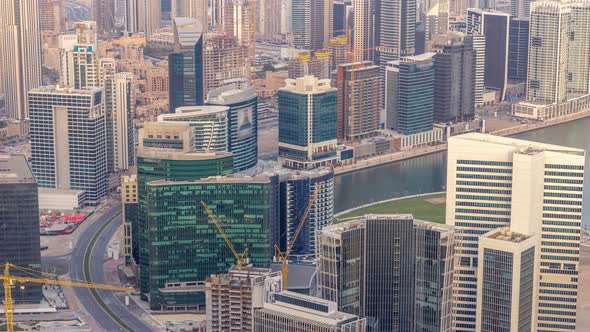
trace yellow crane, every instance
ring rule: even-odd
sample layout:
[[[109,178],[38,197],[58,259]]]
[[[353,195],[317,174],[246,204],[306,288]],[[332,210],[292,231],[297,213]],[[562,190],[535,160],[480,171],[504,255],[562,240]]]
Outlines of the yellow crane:
[[[14,307],[12,295],[12,290],[15,282],[24,283],[28,283],[49,284],[53,285],[77,287],[118,291],[133,291],[133,288],[119,286],[98,284],[69,280],[59,280],[33,276],[15,276],[10,274],[10,269],[13,268],[32,275],[34,273],[38,274],[38,271],[20,267],[10,263],[6,263],[4,266],[4,274],[0,276],[0,280],[3,280],[4,288],[4,305],[6,321],[6,327],[8,332],[14,332]]]
[[[278,245],[275,244],[275,252],[276,260],[281,260],[282,266],[282,277],[283,289],[287,289],[288,285],[288,258],[303,227],[311,211],[311,209],[322,187],[323,183],[319,182],[316,187],[308,203],[304,213],[297,227],[292,239],[289,243],[285,252],[281,251]]]
[[[227,245],[236,259],[237,268],[240,272],[244,263],[247,263],[248,250],[247,246],[241,254],[237,252],[235,248],[221,227],[221,222],[215,215],[205,202],[201,201],[201,204],[215,225],[220,234],[221,234]]]

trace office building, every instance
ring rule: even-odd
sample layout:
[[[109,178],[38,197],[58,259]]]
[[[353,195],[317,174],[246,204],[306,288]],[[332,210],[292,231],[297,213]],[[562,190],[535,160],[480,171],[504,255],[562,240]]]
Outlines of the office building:
[[[501,11],[476,9],[470,8],[467,14],[467,32],[471,35],[480,35],[484,36],[485,42],[485,58],[484,62],[485,66],[484,72],[484,85],[487,89],[494,90],[499,92],[499,101],[504,101],[506,92],[508,73],[509,40],[510,22],[510,15]],[[478,53],[476,56],[478,66],[481,57]],[[474,39],[474,48],[479,52],[479,50]]]
[[[260,37],[262,39],[269,39],[271,40],[275,37],[281,34],[281,9],[282,1],[270,0],[264,0],[260,1],[258,0],[256,4],[259,9],[259,14],[257,18],[257,37]]]
[[[514,81],[519,81],[524,82],[527,78],[528,52],[529,52],[529,20],[525,19],[511,18],[510,22],[509,43],[508,70],[508,79]]]
[[[296,79],[305,76],[313,76],[319,79],[330,79],[332,70],[331,68],[332,56],[330,52],[323,51],[309,52],[303,52],[298,54],[297,58],[290,60],[288,70],[289,78]]]
[[[481,236],[495,229],[508,226],[516,233],[536,235],[540,239],[540,260],[536,264],[539,271],[539,292],[535,293],[532,330],[556,331],[575,330],[576,300],[578,281],[575,276],[578,272],[579,246],[584,160],[584,150],[489,135],[472,133],[449,138],[446,224],[454,225],[458,236],[458,264],[456,273],[465,277],[455,282],[454,319],[455,326],[463,331],[476,331],[477,294],[472,292],[482,280],[478,280],[479,253],[476,249]]]
[[[249,64],[255,65],[255,56],[253,53],[255,46],[256,23],[254,19],[255,15],[253,14],[254,6],[250,0],[229,0],[224,3],[223,30],[226,35],[233,36],[236,38],[239,45],[244,46],[249,50],[248,54]]]
[[[143,0],[124,0],[124,31],[129,34],[133,34],[139,32],[140,28],[140,18],[138,17],[141,4]]]
[[[179,17],[192,18],[198,21],[202,26],[205,32],[208,30],[209,23],[208,14],[208,0],[170,0],[171,6],[170,13],[172,19]]]
[[[203,71],[204,83],[203,92],[206,97],[212,91],[227,84],[230,84],[236,81],[249,81],[250,75],[249,47],[239,44],[238,39],[234,37],[216,33],[210,33],[206,38],[203,56],[204,66]]]
[[[569,40],[570,33],[571,7],[557,2],[547,2],[541,1],[531,3],[531,9],[529,35],[529,48],[527,73],[527,101],[551,104],[567,101],[568,78]]]
[[[510,3],[510,14],[512,18],[517,19],[526,19],[529,17],[530,13],[530,5],[531,1],[529,0],[511,0]]]
[[[109,35],[114,32],[115,28],[115,0],[92,0],[92,4],[91,11],[93,21],[96,22],[97,29],[98,33],[102,36]]]
[[[303,169],[308,169],[327,165],[335,161],[337,157],[336,150],[336,89],[331,87],[329,80],[319,80],[312,76],[306,76],[295,80],[287,79],[285,87],[278,90],[279,118],[279,157],[284,165],[290,168]]]
[[[478,259],[479,263],[477,293],[477,331],[533,331],[533,308],[535,285],[535,251],[538,239],[534,236],[513,232],[508,226],[488,232],[480,238]]]
[[[89,44],[72,43],[65,39],[61,51],[60,86],[78,89],[89,87],[97,87],[101,86],[101,69],[99,65],[99,58],[96,45]]]
[[[182,124],[188,124],[191,128],[192,135],[191,140],[191,151],[207,153],[214,152],[227,152],[229,144],[228,115],[229,108],[225,106],[202,106],[198,107],[181,107],[176,109],[176,113],[172,114],[162,114],[158,116],[158,122],[168,122]]]
[[[48,86],[34,89],[29,92],[31,149],[32,153],[32,169],[39,187],[61,189],[71,189],[85,191],[85,198],[89,204],[95,204],[107,194],[107,172],[106,123],[104,99],[104,90],[100,88],[74,89]]]
[[[338,90],[337,136],[338,140],[346,140],[355,141],[374,134],[380,127],[380,107],[381,103],[380,70],[379,66],[373,65],[370,61],[339,65],[337,71],[336,86]]]
[[[374,60],[374,50],[377,45],[375,41],[375,35],[374,31],[375,27],[375,17],[374,12],[379,4],[375,1],[357,0],[353,0],[353,21],[354,31],[352,45],[353,52],[351,61],[355,62],[372,61]]]
[[[433,57],[436,53],[426,53],[418,56],[403,57],[400,61],[391,61],[386,68],[386,108],[387,116],[386,127],[396,131],[404,135],[411,135],[432,130],[433,124],[435,73],[434,61]]]
[[[144,32],[146,37],[147,42],[150,42],[153,34],[160,28],[161,24],[161,14],[162,16],[161,0],[137,0],[137,23],[139,32]]]
[[[40,26],[41,31],[46,32],[51,32],[56,34],[60,34],[66,32],[66,19],[65,8],[63,4],[62,0],[42,0],[39,2]]]
[[[412,219],[412,215],[366,215],[357,219],[325,227],[319,234],[317,255],[318,295],[338,304],[338,310],[367,318],[369,326],[373,329],[381,331],[451,331],[451,308],[454,255],[454,232],[451,227]]]
[[[241,252],[248,248],[248,260],[256,267],[269,267],[273,254],[272,247],[276,239],[272,232],[278,223],[278,204],[275,198],[278,193],[278,178],[259,175],[255,176],[225,177],[210,178],[193,181],[152,181],[146,184],[146,197],[149,204],[146,208],[146,242],[140,237],[140,250],[146,249],[148,256],[144,258],[140,255],[141,274],[147,274],[151,310],[194,310],[205,304],[204,293],[197,293],[199,284],[212,274],[225,273],[235,262],[235,258],[204,209],[198,203],[204,201],[223,223],[222,227],[237,251]],[[140,195],[140,205],[144,203]]]
[[[169,107],[170,113],[174,113],[176,108],[184,106],[196,106],[203,105],[204,101],[204,82],[203,35],[203,27],[200,22],[191,18],[177,17],[173,19],[174,39],[174,53],[170,54],[168,58],[169,74]]]
[[[248,331],[252,330],[254,310],[263,307],[265,301],[282,290],[282,277],[280,272],[272,272],[267,268],[255,268],[250,265],[244,267],[240,271],[235,265],[225,274],[213,275],[206,280],[206,301],[207,331],[220,332],[233,330]]]
[[[350,20],[352,16],[353,9],[351,0],[334,0],[333,8],[333,26],[334,36],[347,36],[347,29],[351,28],[351,24]]]
[[[0,53],[3,57],[0,61],[0,87],[4,92],[4,99],[5,111],[9,118],[23,120],[29,118],[29,108],[27,97],[27,92],[42,85],[42,58],[39,19],[39,0],[3,0],[0,12]]]
[[[378,7],[375,16],[375,36],[376,56],[375,63],[382,67],[382,72],[383,78],[385,73],[384,70],[388,62],[393,61],[400,60],[401,57],[413,55],[415,51],[416,6],[416,1],[408,0],[381,0],[375,2]]]
[[[0,226],[2,230],[0,234],[0,265],[11,263],[21,267],[41,272],[38,189],[33,173],[24,155],[0,155],[0,211]],[[18,292],[14,290],[13,299],[17,304],[24,303],[32,303],[39,304],[43,298],[40,284],[29,283]],[[10,273],[19,276],[31,276],[27,274],[12,268]],[[0,296],[4,299],[4,286],[0,291]]]
[[[237,171],[242,171],[256,166],[258,158],[258,101],[254,87],[251,86],[242,88],[237,84],[230,84],[214,90],[208,94],[207,104],[229,107],[228,112],[228,151],[233,153],[234,163],[234,169]]]
[[[116,170],[125,170],[134,165],[135,157],[134,135],[133,116],[134,118],[135,103],[133,87],[133,73],[117,73],[114,77],[114,103],[112,119],[113,168]]]
[[[275,294],[271,301],[264,303],[263,307],[254,311],[254,322],[253,331],[258,332],[282,331],[289,332],[306,331],[329,332],[339,331],[362,332],[367,331],[367,324],[366,319],[362,319],[357,316],[337,311],[337,306],[335,302],[325,300],[288,291],[284,291]]]
[[[325,42],[329,41],[333,35],[333,0],[291,0],[291,23],[293,36],[293,40],[295,48],[309,50],[317,50],[323,48]]]
[[[316,246],[319,233],[322,228],[332,223],[334,219],[334,171],[328,168],[309,171],[302,171],[292,172],[287,179],[281,181],[281,201],[285,204],[281,208],[281,227],[285,227],[285,230],[280,230],[280,234],[285,234],[284,239],[281,235],[279,246],[282,250],[286,250],[287,245],[291,242],[295,234],[297,228],[302,221],[302,211],[305,211],[312,196],[318,190],[315,200],[311,206],[311,213],[305,221],[297,239],[294,244],[291,253],[294,256],[314,256],[317,250]]]
[[[434,122],[439,123],[445,123],[472,120],[475,113],[475,89],[474,85],[476,70],[475,52],[473,48],[473,40],[472,36],[463,36],[457,39],[452,39],[440,47],[434,57],[435,70],[434,109]]]

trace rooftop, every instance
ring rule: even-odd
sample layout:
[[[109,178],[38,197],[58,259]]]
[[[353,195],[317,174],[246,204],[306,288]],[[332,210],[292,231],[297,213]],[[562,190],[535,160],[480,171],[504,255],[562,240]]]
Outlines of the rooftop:
[[[502,145],[513,148],[530,149],[540,150],[564,153],[579,155],[584,156],[584,150],[580,149],[556,145],[542,143],[499,136],[487,134],[475,133],[468,133],[462,135],[454,136],[449,139],[450,142],[464,140],[482,142],[493,144]]]
[[[504,227],[495,230],[484,235],[487,238],[516,243],[520,243],[532,237],[532,235],[518,233],[513,231],[511,231],[509,227]]]
[[[35,179],[32,172],[26,159],[23,155],[10,155],[0,154],[0,184],[30,183],[36,183]]]

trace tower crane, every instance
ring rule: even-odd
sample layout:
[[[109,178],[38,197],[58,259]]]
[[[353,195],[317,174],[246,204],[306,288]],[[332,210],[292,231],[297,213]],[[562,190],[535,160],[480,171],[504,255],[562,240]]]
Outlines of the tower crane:
[[[283,288],[287,290],[288,280],[288,258],[303,227],[311,211],[311,209],[322,187],[323,183],[319,182],[316,187],[312,195],[309,200],[305,211],[297,227],[292,239],[289,243],[285,252],[281,251],[278,245],[275,243],[275,259],[281,261],[282,265],[282,276]]]
[[[242,271],[242,266],[247,262],[248,250],[247,246],[242,253],[238,253],[233,245],[221,227],[221,223],[219,219],[215,215],[205,202],[201,201],[201,204],[207,213],[219,232],[221,234],[227,245],[230,249],[236,260],[237,267],[238,271]]]
[[[28,283],[47,284],[63,286],[80,287],[84,288],[131,292],[134,288],[111,285],[96,284],[92,283],[70,280],[60,280],[45,278],[41,276],[36,276],[32,273],[38,274],[41,272],[21,267],[7,262],[4,266],[4,274],[0,276],[0,280],[3,280],[4,288],[4,306],[6,321],[6,327],[8,332],[14,332],[14,305],[12,295],[12,289],[14,286],[15,282],[24,283]],[[31,275],[32,276],[17,276],[9,274],[11,268],[18,270]]]

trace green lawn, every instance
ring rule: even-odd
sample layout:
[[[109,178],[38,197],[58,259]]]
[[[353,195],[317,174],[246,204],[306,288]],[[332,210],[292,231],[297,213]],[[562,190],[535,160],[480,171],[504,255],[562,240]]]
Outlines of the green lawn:
[[[357,217],[366,214],[412,214],[415,219],[439,223],[445,223],[445,210],[446,204],[444,202],[430,202],[426,200],[435,199],[444,199],[446,194],[437,194],[433,195],[403,199],[377,204],[367,207],[355,210],[337,217],[337,222],[341,222],[348,218]]]

